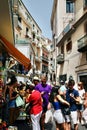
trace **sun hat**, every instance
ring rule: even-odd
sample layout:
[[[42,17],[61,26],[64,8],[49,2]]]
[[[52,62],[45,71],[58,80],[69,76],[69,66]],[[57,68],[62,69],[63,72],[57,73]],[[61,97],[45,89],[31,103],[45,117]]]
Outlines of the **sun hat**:
[[[36,76],[32,79],[37,81],[41,80]]]

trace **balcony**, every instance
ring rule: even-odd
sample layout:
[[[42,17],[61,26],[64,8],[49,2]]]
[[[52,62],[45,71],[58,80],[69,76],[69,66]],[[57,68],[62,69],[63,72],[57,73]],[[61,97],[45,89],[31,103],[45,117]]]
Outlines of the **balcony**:
[[[18,13],[18,0],[14,0],[12,1],[13,11],[14,13]]]
[[[18,23],[17,28],[21,30],[22,30],[22,25],[20,21],[18,21]]]
[[[87,34],[85,35],[81,38],[78,40],[78,51],[81,52],[86,52],[87,50]]]
[[[16,44],[29,44],[29,41],[25,39],[17,39],[16,42]]]
[[[29,18],[29,13],[28,15],[27,11],[24,10],[24,7],[20,6],[19,5],[18,12],[18,13],[22,18],[28,26],[30,26],[31,29],[32,27],[31,15]]]
[[[60,41],[68,31],[72,28],[72,24],[69,23],[64,29],[60,35],[58,36],[57,43],[57,45]]]
[[[62,64],[64,61],[64,54],[60,54],[58,55],[56,61],[57,59],[57,64]]]
[[[49,61],[47,57],[43,56],[41,56],[41,60],[48,63]]]
[[[25,38],[29,38],[32,39],[32,35],[28,32],[26,32]]]

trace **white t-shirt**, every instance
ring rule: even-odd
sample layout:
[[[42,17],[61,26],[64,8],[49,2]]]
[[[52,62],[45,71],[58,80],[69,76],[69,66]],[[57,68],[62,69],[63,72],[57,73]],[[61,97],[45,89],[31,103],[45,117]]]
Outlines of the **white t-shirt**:
[[[83,90],[77,90],[79,91],[79,95],[81,98],[82,100],[83,98],[83,94],[85,94],[85,89],[81,89]]]

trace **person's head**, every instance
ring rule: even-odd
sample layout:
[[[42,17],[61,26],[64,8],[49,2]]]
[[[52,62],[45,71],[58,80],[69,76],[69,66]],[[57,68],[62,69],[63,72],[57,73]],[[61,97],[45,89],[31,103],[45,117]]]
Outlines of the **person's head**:
[[[78,89],[81,90],[84,88],[83,85],[83,83],[82,82],[78,82]]]
[[[16,79],[15,75],[10,75],[12,76],[7,77],[6,85],[10,86],[17,87],[17,77]]]
[[[39,79],[36,75],[33,79],[33,82],[36,86],[38,84],[40,80]]]
[[[35,89],[35,85],[32,83],[26,85],[26,90],[25,88],[26,92],[30,93]]]
[[[64,85],[64,81],[62,79],[60,82],[60,85]]]
[[[60,93],[58,92],[60,87],[61,86],[56,86],[52,88],[51,93],[49,99],[50,102],[53,102],[55,97]]]
[[[75,84],[75,81],[72,79],[68,81],[68,87],[71,91],[72,90]]]
[[[42,74],[41,79],[42,84],[46,84],[47,80],[47,78],[44,74],[43,76]]]

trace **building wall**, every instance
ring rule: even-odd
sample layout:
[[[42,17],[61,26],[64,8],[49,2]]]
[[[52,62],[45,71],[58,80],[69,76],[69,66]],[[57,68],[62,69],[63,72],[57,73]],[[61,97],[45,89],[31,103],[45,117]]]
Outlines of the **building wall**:
[[[86,18],[80,23],[75,27],[73,26],[83,15],[84,14],[83,3],[85,1],[81,1],[77,0],[75,2],[75,8],[74,13],[76,14],[71,14],[65,13],[66,8],[65,3],[65,1],[62,1],[62,2],[59,0],[57,5],[57,9],[51,12],[54,14],[58,14],[56,15],[58,16],[54,15],[54,17],[51,17],[51,21],[55,22],[54,21],[55,18],[57,21],[57,23],[54,27],[54,24],[51,24],[53,29],[51,29],[55,32],[53,33],[54,35],[56,33],[54,29],[56,25],[57,26],[58,34],[57,32],[58,40],[61,39],[62,39],[62,43],[61,41],[58,45],[58,42],[57,45],[58,49],[57,54],[60,54],[61,52],[61,48],[63,44],[64,46],[64,63],[60,64],[57,64],[57,71],[56,75],[58,79],[59,82],[59,77],[62,75],[66,75],[67,81],[72,74],[74,80],[77,82],[80,80],[80,76],[83,75],[84,75],[86,79],[87,71],[87,55],[85,51],[83,52],[79,52],[78,49],[78,40],[84,36],[86,34],[84,30],[84,25],[87,20]],[[74,33],[70,33],[70,34],[66,32],[66,34],[62,35],[60,35],[63,30],[64,30],[64,26],[66,26],[66,22],[68,24],[70,24],[70,20],[72,21],[73,19],[73,24],[72,26],[71,24],[71,29],[75,30],[72,32]],[[72,40],[72,48],[68,53],[66,48],[67,44],[67,41],[70,36]],[[85,85],[86,84],[86,80],[84,80]],[[63,6],[63,10],[62,8]]]
[[[31,15],[29,11],[27,10],[25,6],[21,0],[18,0],[18,7],[15,12],[15,5],[14,8],[14,26],[15,38],[16,46],[20,51],[24,53],[24,55],[25,55],[30,58],[31,57],[32,68],[33,66],[35,67],[31,69],[35,69],[36,72],[37,70],[37,68],[40,72],[42,68],[41,67],[41,59],[40,61],[41,53],[41,39],[42,31],[34,19]],[[21,19],[21,23],[18,19],[18,15]],[[26,28],[28,28],[28,33],[26,33]],[[35,34],[35,38],[33,38],[33,34]],[[30,43],[32,44],[32,48],[31,49]],[[18,41],[20,41],[20,44],[18,44]],[[34,57],[35,54],[35,59]],[[35,66],[34,64],[35,62]]]

